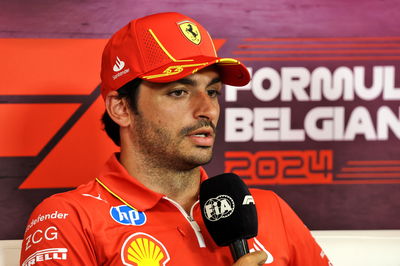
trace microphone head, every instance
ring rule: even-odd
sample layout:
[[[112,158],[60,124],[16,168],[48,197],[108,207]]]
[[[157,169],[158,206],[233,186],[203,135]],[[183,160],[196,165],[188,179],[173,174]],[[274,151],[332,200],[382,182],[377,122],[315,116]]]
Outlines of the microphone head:
[[[203,182],[200,187],[200,204],[202,216],[207,229],[218,246],[227,246],[237,240],[244,239],[248,239],[256,236],[258,232],[258,222],[256,209],[254,200],[242,179],[235,174],[231,173],[226,173],[208,179]]]

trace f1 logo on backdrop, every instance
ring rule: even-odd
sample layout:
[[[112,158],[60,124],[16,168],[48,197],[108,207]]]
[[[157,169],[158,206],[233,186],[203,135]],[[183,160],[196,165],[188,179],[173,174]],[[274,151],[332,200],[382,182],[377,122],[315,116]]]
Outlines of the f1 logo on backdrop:
[[[104,163],[117,148],[102,130],[100,119],[104,109],[104,103],[99,90],[100,78],[99,78],[101,54],[107,39],[27,39],[2,39],[0,45],[2,80],[0,87],[0,124],[8,130],[2,130],[0,134],[0,177],[21,176],[24,180],[19,187],[20,189],[43,188],[66,188],[75,187],[92,179],[97,175]],[[225,40],[215,40],[216,49],[220,48]],[[122,58],[117,67],[123,67]]]
[[[21,166],[8,170],[17,176],[26,177],[19,189],[36,188],[51,188],[74,187],[95,177],[101,167],[110,155],[116,149],[101,129],[100,117],[104,109],[98,86],[100,82],[99,75],[100,63],[99,59],[106,40],[92,39],[88,40],[70,39],[3,39],[0,43],[1,57],[4,63],[2,71],[5,75],[0,86],[0,96],[2,100],[0,106],[0,114],[7,114],[0,117],[0,121],[3,127],[8,129],[0,132],[0,162],[7,159],[13,165]],[[3,175],[7,175],[6,164],[0,163],[0,171]]]

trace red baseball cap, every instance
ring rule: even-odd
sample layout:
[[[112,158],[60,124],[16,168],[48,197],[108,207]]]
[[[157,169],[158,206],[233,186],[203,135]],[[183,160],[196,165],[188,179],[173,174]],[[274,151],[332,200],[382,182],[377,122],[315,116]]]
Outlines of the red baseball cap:
[[[101,91],[104,98],[111,91],[116,90],[135,78],[139,78],[158,83],[165,83],[178,80],[212,64],[216,64],[223,83],[235,86],[244,86],[250,81],[250,74],[244,65],[235,59],[218,57],[210,35],[198,22],[184,15],[172,12],[155,14],[134,20],[115,33],[108,42],[103,52],[102,58],[101,77],[102,82]]]

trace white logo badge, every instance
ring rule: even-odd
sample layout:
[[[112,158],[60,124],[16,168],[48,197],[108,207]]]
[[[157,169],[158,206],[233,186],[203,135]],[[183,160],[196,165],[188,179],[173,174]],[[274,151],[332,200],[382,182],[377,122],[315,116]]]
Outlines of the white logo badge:
[[[146,223],[146,218],[147,220],[145,213],[143,212],[138,211],[126,205],[119,205],[121,206],[116,206],[111,208],[110,210],[110,214],[113,219],[117,222],[124,225],[131,225],[140,226]]]
[[[254,198],[250,195],[246,195],[244,198],[242,205],[247,205],[251,204],[255,205]]]
[[[67,260],[67,256],[68,250],[67,248],[48,248],[50,249],[45,249],[37,251],[29,256],[22,264],[22,266],[28,266],[33,265],[40,262],[59,260]]]
[[[43,241],[50,240],[54,240],[58,238],[58,228],[54,226],[50,226],[45,230],[44,231],[40,229],[36,230],[34,233],[27,236],[26,239],[25,243],[26,243],[25,247],[25,251],[28,250],[31,246],[40,243],[43,239]]]
[[[119,57],[115,57],[117,58],[116,61],[115,65],[113,67],[114,72],[117,72],[121,70],[125,67],[125,62],[119,59]]]
[[[106,203],[108,203],[106,200],[102,199],[100,193],[98,193],[98,196],[96,196],[89,194],[82,194],[82,196],[90,197],[96,199],[100,201],[102,201]]]
[[[220,196],[207,200],[204,206],[204,212],[205,216],[208,220],[213,222],[218,220],[222,218],[225,218],[229,216],[233,213],[235,206],[234,202],[232,198],[226,195],[220,195]]]

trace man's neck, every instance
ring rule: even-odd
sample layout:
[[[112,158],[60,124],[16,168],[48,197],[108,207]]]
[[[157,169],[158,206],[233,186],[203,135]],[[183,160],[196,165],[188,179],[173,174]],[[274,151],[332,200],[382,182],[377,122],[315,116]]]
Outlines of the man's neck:
[[[177,170],[147,159],[141,154],[134,153],[121,150],[120,158],[119,159],[121,163],[126,169],[130,175],[134,177],[145,186],[151,190],[162,194],[175,201],[179,204],[189,213],[191,206],[197,201],[200,184],[200,171],[199,167],[188,170]]]

